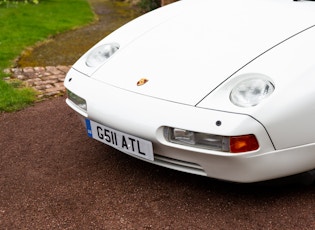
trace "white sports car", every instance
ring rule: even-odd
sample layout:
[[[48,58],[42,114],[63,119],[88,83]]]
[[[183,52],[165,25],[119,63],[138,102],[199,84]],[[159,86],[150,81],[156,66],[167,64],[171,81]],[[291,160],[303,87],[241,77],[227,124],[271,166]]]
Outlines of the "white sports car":
[[[77,61],[67,75],[65,82],[68,94],[67,104],[81,116],[86,126],[88,136],[144,161],[181,171],[229,181],[248,183],[273,179],[315,170],[315,1],[274,0],[182,0],[146,14],[128,23],[102,40]]]

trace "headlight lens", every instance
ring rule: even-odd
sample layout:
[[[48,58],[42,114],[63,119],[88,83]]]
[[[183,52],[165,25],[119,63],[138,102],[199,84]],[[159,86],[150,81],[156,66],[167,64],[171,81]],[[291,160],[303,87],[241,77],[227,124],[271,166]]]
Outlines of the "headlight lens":
[[[252,134],[236,136],[223,136],[197,132],[177,128],[165,127],[164,130],[164,136],[167,141],[172,143],[199,148],[217,151],[235,153],[243,153],[251,151],[259,150],[259,145],[258,141],[255,136]]]
[[[169,128],[166,135],[167,139],[171,142],[186,145],[202,148],[220,151],[228,151],[229,149],[229,140],[227,137],[215,135],[204,133],[200,133],[181,129],[175,128]]]
[[[70,100],[76,105],[80,108],[85,111],[87,111],[87,105],[86,100],[80,97],[69,90],[67,90],[68,99]]]
[[[95,48],[96,49],[93,49],[87,57],[86,61],[86,65],[90,67],[95,67],[101,64],[107,60],[109,58],[119,49],[119,45],[116,43],[111,43],[109,44],[105,44]]]
[[[260,102],[272,94],[274,90],[275,89],[273,84],[269,81],[265,79],[261,78],[250,78],[252,79],[247,79],[241,82],[235,86],[231,92],[230,97],[231,102],[238,106],[243,107],[250,107],[258,105]]]

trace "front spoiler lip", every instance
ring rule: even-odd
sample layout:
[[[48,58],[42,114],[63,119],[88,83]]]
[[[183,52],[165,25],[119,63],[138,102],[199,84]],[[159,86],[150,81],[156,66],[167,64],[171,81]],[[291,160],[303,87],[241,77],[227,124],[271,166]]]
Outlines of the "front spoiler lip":
[[[311,163],[315,161],[315,155],[311,153],[315,151],[315,145],[308,145],[282,150],[276,150],[260,154],[250,155],[246,154],[240,155],[235,155],[223,156],[210,154],[206,154],[173,148],[169,146],[160,145],[158,148],[163,150],[161,151],[165,153],[175,150],[172,154],[166,154],[162,155],[154,154],[154,161],[149,161],[145,159],[136,157],[141,160],[149,163],[179,171],[197,175],[204,176],[230,182],[243,183],[253,183],[257,182],[270,183],[277,182],[283,178],[285,182],[289,179],[284,177],[300,178],[297,174],[306,172],[314,169],[315,166]],[[310,178],[307,173],[307,181],[314,180],[314,177]],[[85,118],[80,116],[83,125]],[[286,158],[286,162],[282,161]],[[274,180],[279,178],[279,180]]]

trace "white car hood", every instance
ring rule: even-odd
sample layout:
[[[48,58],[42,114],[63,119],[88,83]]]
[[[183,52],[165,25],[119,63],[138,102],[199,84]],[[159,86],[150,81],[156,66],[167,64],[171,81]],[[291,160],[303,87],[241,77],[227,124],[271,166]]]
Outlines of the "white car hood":
[[[109,41],[118,42],[121,46],[118,52],[114,55],[100,68],[93,73],[91,77],[102,82],[133,92],[170,101],[191,105],[195,105],[211,92],[220,84],[247,64],[273,47],[300,32],[313,25],[315,21],[315,3],[306,1],[296,2],[289,0],[227,0],[223,1],[213,0],[182,0],[141,17],[104,39],[101,43],[105,43]],[[141,86],[137,86],[137,82],[143,78],[148,79],[147,83]]]

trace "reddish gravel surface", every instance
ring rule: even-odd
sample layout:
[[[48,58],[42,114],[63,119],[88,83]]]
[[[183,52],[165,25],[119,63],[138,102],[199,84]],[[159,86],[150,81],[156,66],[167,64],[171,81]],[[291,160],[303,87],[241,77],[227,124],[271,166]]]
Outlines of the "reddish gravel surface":
[[[20,112],[0,114],[0,138],[1,142],[0,181],[0,229],[315,229],[315,186],[289,186],[269,187],[232,184],[161,168],[135,159],[88,138],[76,115],[65,104],[63,97],[42,102]]]

